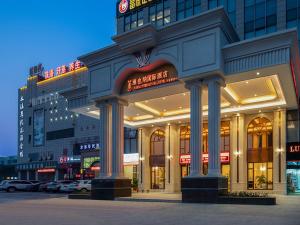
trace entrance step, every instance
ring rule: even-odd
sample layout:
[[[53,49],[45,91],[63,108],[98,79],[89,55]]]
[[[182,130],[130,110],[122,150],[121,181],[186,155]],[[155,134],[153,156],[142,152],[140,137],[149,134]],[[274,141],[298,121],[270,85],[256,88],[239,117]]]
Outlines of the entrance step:
[[[182,203],[181,194],[166,193],[154,192],[152,193],[134,193],[133,192],[132,197],[123,197],[117,198],[114,200],[119,201],[123,201],[142,202],[155,202],[174,203]]]

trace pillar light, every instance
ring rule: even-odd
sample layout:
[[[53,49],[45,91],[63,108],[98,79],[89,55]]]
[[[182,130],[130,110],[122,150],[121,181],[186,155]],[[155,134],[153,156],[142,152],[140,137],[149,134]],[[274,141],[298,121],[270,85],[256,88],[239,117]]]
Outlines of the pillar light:
[[[139,159],[140,161],[144,161],[146,159],[144,157],[140,157]]]
[[[240,156],[242,153],[239,151],[235,151],[234,154],[236,156]]]
[[[284,151],[284,149],[280,148],[279,148],[275,151],[279,153],[285,152]]]
[[[168,155],[167,158],[168,159],[170,160],[173,159],[173,155]]]

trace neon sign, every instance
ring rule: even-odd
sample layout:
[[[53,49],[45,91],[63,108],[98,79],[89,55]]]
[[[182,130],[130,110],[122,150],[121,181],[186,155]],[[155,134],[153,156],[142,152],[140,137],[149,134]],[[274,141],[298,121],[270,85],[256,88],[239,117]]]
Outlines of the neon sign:
[[[151,71],[143,71],[128,75],[129,78],[125,81],[125,83],[123,87],[123,93],[128,93],[152,87],[174,82],[178,80],[177,71],[172,65],[168,64],[158,68],[157,68]]]
[[[24,157],[24,125],[24,96],[20,96],[19,105],[19,157],[22,158]]]
[[[57,67],[56,70],[52,69],[49,70],[44,72],[44,78],[47,79],[48,79],[65,74],[69,72],[72,72],[77,70],[85,66],[84,65],[84,64],[78,60],[77,60],[67,65],[69,66],[64,65]]]
[[[121,16],[126,13],[132,11],[139,9],[139,8],[147,6],[155,2],[157,0],[119,0],[121,1],[117,4],[117,8],[118,16]]]
[[[55,171],[55,169],[38,169],[37,172],[40,173],[54,173]]]
[[[287,148],[287,155],[286,153],[287,161],[300,161],[300,143],[296,142],[292,142],[294,143],[287,143],[286,150]]]
[[[190,164],[191,162],[191,155],[189,154],[182,154],[181,156],[180,154],[179,162],[181,165]],[[221,154],[220,152],[220,157],[221,163],[229,163],[230,161],[230,153],[228,152],[222,152]],[[202,155],[202,162],[204,163],[208,163],[208,155],[209,154],[205,153],[203,154]]]

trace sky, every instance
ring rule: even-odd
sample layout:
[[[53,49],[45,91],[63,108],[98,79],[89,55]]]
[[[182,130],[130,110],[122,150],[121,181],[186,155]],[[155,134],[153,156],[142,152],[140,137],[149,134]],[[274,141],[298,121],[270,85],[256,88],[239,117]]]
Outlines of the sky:
[[[115,0],[0,0],[0,102],[0,156],[17,155],[17,126],[18,88],[25,85],[28,75],[29,68],[42,62],[46,70],[71,62],[79,56],[106,46],[112,43],[111,38],[115,33],[115,17],[116,7]]]

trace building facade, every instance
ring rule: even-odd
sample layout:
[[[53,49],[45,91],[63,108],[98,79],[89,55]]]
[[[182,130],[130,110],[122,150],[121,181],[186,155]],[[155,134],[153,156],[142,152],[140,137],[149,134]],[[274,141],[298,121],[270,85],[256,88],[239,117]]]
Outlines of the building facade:
[[[7,157],[0,157],[0,180],[11,179],[17,179],[17,173],[16,169],[17,161],[17,156],[9,156]]]
[[[76,122],[83,123],[78,117],[93,121],[96,128],[92,135],[98,144],[100,151],[94,151],[99,162],[90,168],[99,169],[97,188],[101,189],[101,180],[108,180],[122,186],[127,184],[124,173],[124,167],[138,183],[139,190],[148,191],[184,192],[190,188],[200,189],[201,180],[215,179],[231,191],[260,191],[283,194],[298,191],[300,177],[299,150],[299,57],[298,32],[296,28],[298,24],[298,8],[297,1],[264,0],[226,1],[208,0],[142,0],[121,0],[116,3],[117,34],[113,38],[115,44],[80,57],[80,61],[84,63],[84,72],[75,72],[49,79],[54,85],[47,84],[47,92],[41,87],[49,81],[38,81],[39,76],[30,77],[26,87],[19,89],[19,98],[37,93],[58,93],[65,107]],[[19,147],[20,168],[29,162],[29,150],[41,154],[57,147],[44,147],[40,148],[19,140],[24,146],[24,151]],[[74,144],[81,143],[89,146],[89,141],[78,139],[90,136],[87,130],[76,132],[82,125],[75,125],[74,135],[66,149],[72,149]],[[59,119],[66,115],[49,116],[45,126],[51,125],[51,118],[58,121],[53,130],[48,127],[38,129],[48,138],[48,132],[67,129]],[[39,132],[30,134],[36,130],[24,125],[24,133],[32,135],[33,140],[43,136]],[[66,155],[61,147],[67,138],[63,141],[52,142],[58,144],[60,148],[59,153],[54,153],[53,160],[57,162],[60,156]],[[124,157],[124,151],[126,149],[136,149],[134,156]],[[32,104],[30,100],[41,94],[25,98],[26,106]],[[38,108],[31,109],[30,115],[39,114]],[[95,157],[89,151],[86,156]],[[130,167],[124,165],[129,161]],[[46,139],[46,144],[51,142]]]

